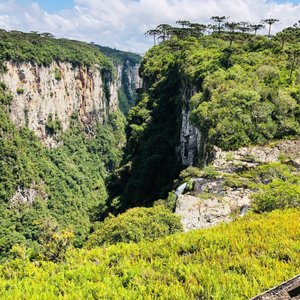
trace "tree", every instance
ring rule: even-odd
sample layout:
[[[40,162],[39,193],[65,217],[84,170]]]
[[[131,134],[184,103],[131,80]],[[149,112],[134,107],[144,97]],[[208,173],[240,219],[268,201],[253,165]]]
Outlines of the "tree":
[[[52,33],[46,32],[45,33],[41,33],[40,36],[43,37],[50,38],[54,38],[54,35]]]
[[[175,36],[180,39],[183,38],[191,33],[191,30],[188,28],[181,28],[175,27],[171,29],[170,30],[170,34],[173,36]]]
[[[212,15],[211,20],[215,21],[218,25],[217,26],[218,30],[218,34],[222,33],[221,32],[221,26],[222,28],[221,24],[225,22],[225,20],[229,18],[230,17],[222,16],[213,16]]]
[[[242,21],[237,24],[239,25],[238,28],[242,33],[246,33],[246,32],[250,31],[250,23],[245,21]]]
[[[132,242],[139,242],[145,240],[150,241],[178,232],[182,231],[182,226],[179,217],[174,214],[163,205],[149,208],[145,208],[139,207],[127,210],[125,213],[121,214],[116,217],[112,215],[108,216],[102,223],[100,223],[98,228],[89,238],[86,244],[88,248],[105,245],[115,244],[121,242],[129,243]]]
[[[224,24],[225,28],[229,30],[229,32],[234,32],[237,28],[238,30],[239,23],[235,22],[227,22]]]
[[[253,32],[254,30],[254,35],[257,35],[257,31],[261,30],[262,29],[266,27],[262,24],[250,24],[250,28]]]
[[[147,36],[153,36],[154,41],[154,45],[156,45],[156,41],[157,35],[161,32],[157,29],[150,29],[152,30],[148,30],[145,34]]]
[[[269,39],[271,36],[271,26],[275,23],[280,21],[278,19],[270,18],[271,19],[266,19],[262,20],[262,23],[268,24],[269,27],[268,34]]]
[[[171,30],[172,32],[173,27],[168,24],[161,24],[156,27],[156,28],[158,31],[160,36],[157,38],[161,38],[163,42],[164,41],[171,35]]]
[[[182,28],[188,27],[192,24],[191,23],[190,21],[183,20],[179,20],[175,22],[177,23],[175,24],[178,24],[182,26]]]
[[[286,52],[288,55],[288,68],[290,69],[289,80],[290,84],[292,81],[293,74],[296,69],[300,64],[300,46],[296,46],[298,47],[290,47],[290,48],[286,50]]]
[[[189,25],[190,29],[192,35],[198,37],[199,35],[203,35],[207,27],[206,25],[202,24],[194,23],[192,23]]]
[[[55,262],[64,259],[67,249],[71,245],[74,238],[74,233],[69,230],[59,230],[57,222],[49,217],[44,219],[37,223],[40,232],[39,237],[39,241],[42,246],[42,252],[41,254],[44,259],[50,260]]]
[[[282,31],[283,32],[278,32],[275,37],[276,41],[277,39],[281,44],[281,49],[283,49],[287,41],[292,42],[293,40],[293,32],[294,28],[287,28]]]
[[[228,38],[228,39],[230,43],[230,47],[231,47],[234,40],[236,36],[236,34],[235,30],[239,28],[239,23],[233,22],[226,22],[224,25],[226,29],[230,30],[229,31],[226,35],[225,37]]]
[[[298,28],[300,28],[300,20],[298,20],[294,25],[293,23],[293,27]]]

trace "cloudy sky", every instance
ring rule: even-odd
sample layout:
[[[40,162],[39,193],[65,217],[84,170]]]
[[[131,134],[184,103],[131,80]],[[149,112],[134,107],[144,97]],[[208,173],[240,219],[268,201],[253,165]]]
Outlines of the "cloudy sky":
[[[108,46],[119,49],[143,53],[151,46],[152,40],[144,37],[144,32],[162,23],[174,24],[177,19],[185,19],[200,23],[208,23],[210,17],[216,15],[223,15],[230,16],[231,21],[247,20],[253,22],[258,22],[264,18],[276,18],[281,20],[274,28],[275,31],[291,25],[300,19],[300,0],[272,0],[150,0],[0,0],[0,27],[9,30],[14,29],[28,32],[29,31],[50,32],[59,37],[64,37],[97,43],[104,46]]]

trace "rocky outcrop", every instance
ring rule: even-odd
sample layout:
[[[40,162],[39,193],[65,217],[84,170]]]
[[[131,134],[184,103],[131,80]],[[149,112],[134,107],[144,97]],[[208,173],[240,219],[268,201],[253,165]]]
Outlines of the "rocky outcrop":
[[[131,99],[135,99],[137,95],[137,89],[140,89],[142,86],[142,80],[139,76],[139,64],[134,64],[129,61],[130,60],[125,60],[123,64],[118,64],[116,67],[118,76],[118,86],[119,88],[123,88],[127,96]]]
[[[190,118],[190,111],[186,109],[182,109],[182,122],[180,136],[180,145],[179,150],[180,152],[181,162],[183,166],[192,166],[194,163],[196,158],[199,151],[199,147],[201,144],[201,134],[199,130],[191,123]]]
[[[291,164],[296,167],[300,169],[300,139],[296,140],[279,141],[265,146],[261,146],[245,147],[235,151],[223,151],[219,148],[215,147],[214,150],[212,165],[216,168],[221,171],[228,172],[233,172],[239,169],[245,169],[255,167],[263,163],[275,162],[284,161]]]
[[[52,135],[47,132],[47,124],[49,116],[61,123],[61,129],[65,130],[69,127],[71,115],[77,114],[80,122],[86,126],[96,122],[103,122],[110,111],[117,109],[118,105],[118,89],[117,82],[110,71],[102,71],[100,66],[96,65],[92,68],[82,66],[76,67],[69,63],[65,62],[52,62],[50,66],[39,66],[35,63],[25,62],[15,63],[10,61],[6,63],[7,68],[7,72],[3,74],[1,79],[8,87],[13,95],[13,101],[10,107],[10,116],[13,122],[18,126],[22,126],[26,125],[39,136],[45,145],[52,146],[55,144]]]
[[[15,193],[11,199],[9,200],[11,206],[15,206],[25,204],[32,205],[34,201],[38,198],[42,200],[46,200],[48,197],[47,193],[46,193],[41,185],[39,185],[39,186],[34,183],[33,183],[30,188],[24,188],[18,187]]]
[[[203,177],[194,177],[186,184],[180,185],[175,194],[177,195],[177,203],[175,212],[181,217],[183,226],[185,231],[193,229],[206,228],[217,224],[221,222],[228,222],[234,219],[235,217],[244,215],[251,206],[251,195],[255,190],[242,182],[246,178],[230,177],[240,171],[254,168],[262,164],[273,162],[283,162],[293,166],[300,171],[300,139],[296,140],[284,141],[275,142],[266,146],[245,147],[235,151],[223,151],[218,148],[214,148],[214,158],[211,164],[212,168],[216,173],[213,177],[203,174]],[[229,180],[238,181],[238,184],[227,183]]]
[[[194,185],[193,193],[178,195],[175,213],[180,216],[183,226],[185,232],[194,229],[207,228],[218,224],[221,222],[230,222],[235,217],[239,215],[244,215],[249,209],[251,202],[250,196],[252,192],[250,189],[240,188],[224,188],[224,180],[220,178],[218,179],[195,178],[193,179]]]

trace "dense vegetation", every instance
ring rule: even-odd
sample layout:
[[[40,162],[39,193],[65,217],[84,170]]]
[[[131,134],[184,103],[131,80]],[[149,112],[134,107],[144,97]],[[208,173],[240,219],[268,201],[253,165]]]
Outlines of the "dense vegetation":
[[[157,206],[153,208],[134,208],[116,217],[111,215],[102,222],[100,223],[98,228],[89,238],[86,244],[89,248],[105,245],[114,244],[121,242],[139,242],[143,240],[152,241],[161,237],[169,235],[182,230],[182,226],[179,217],[174,214],[163,206]]]
[[[288,31],[289,39],[282,42],[287,32],[272,39],[240,32],[233,35],[221,32],[220,22],[211,35],[195,34],[185,29],[168,36],[165,26],[161,31],[163,43],[150,49],[143,59],[140,71],[145,87],[133,109],[128,112],[127,145],[123,156],[125,117],[119,112],[112,113],[106,123],[94,127],[92,136],[87,136],[74,114],[69,131],[61,133],[61,123],[50,114],[46,126],[47,132],[64,142],[56,149],[47,149],[27,127],[19,128],[13,125],[8,115],[11,96],[4,85],[0,84],[0,236],[0,299],[36,298],[54,299],[61,298],[156,299],[247,299],[270,287],[299,273],[299,219],[300,189],[299,170],[285,163],[271,163],[223,177],[225,186],[255,188],[253,211],[259,213],[282,210],[259,215],[253,213],[233,223],[204,231],[196,231],[185,234],[175,233],[182,230],[179,219],[165,207],[135,208],[115,217],[107,212],[119,213],[135,206],[152,206],[154,200],[167,197],[182,169],[178,149],[183,110],[191,113],[191,121],[203,134],[196,164],[200,165],[213,145],[226,149],[234,149],[256,143],[265,144],[268,140],[300,135],[300,81],[298,40],[300,28]],[[69,61],[74,64],[99,65],[105,69],[126,60],[133,64],[138,63],[138,57],[127,53],[119,54],[114,50],[100,47],[101,51],[111,58],[112,62],[103,56],[95,45],[56,39],[47,34],[11,32],[0,31],[0,56],[1,60],[32,61],[46,65],[55,60]],[[210,166],[202,169],[193,168],[180,173],[183,180],[191,176],[216,177],[219,173]],[[173,209],[176,199],[170,194],[168,199],[155,202]],[[31,201],[21,201],[31,193],[35,193]],[[128,99],[125,90],[120,90],[120,98]],[[106,180],[111,193],[107,200]],[[131,103],[122,107],[126,113]],[[62,74],[56,73],[57,81]]]
[[[299,210],[275,211],[267,215],[251,215],[233,223],[206,230],[194,231],[184,234],[178,234],[167,237],[154,242],[145,242],[138,244],[120,244],[106,248],[97,248],[90,250],[71,250],[67,253],[65,262],[61,263],[45,262],[29,262],[24,251],[15,251],[16,259],[6,263],[0,267],[0,297],[7,299],[55,299],[59,298],[76,299],[217,299],[249,299],[257,294],[298,274],[300,262],[299,247],[300,232],[299,221]]]
[[[66,61],[76,65],[85,65],[93,68],[97,63],[102,69],[107,69],[112,70],[112,63],[105,55],[100,52],[98,48],[93,45],[82,42],[65,39],[56,39],[49,33],[40,34],[36,32],[26,33],[15,31],[8,32],[2,29],[0,31],[0,60],[12,60],[16,62],[25,61],[29,61],[34,62],[40,65],[49,65],[53,61]]]
[[[109,47],[105,47],[98,45],[95,46],[101,51],[101,53],[112,59],[111,60],[116,64],[122,65],[124,62],[128,62],[132,65],[134,65],[139,64],[141,60],[141,56],[137,54],[129,52],[113,49]]]
[[[124,117],[118,112],[111,115],[107,125],[98,125],[93,139],[88,138],[74,118],[72,127],[60,138],[64,141],[64,145],[55,149],[46,149],[34,134],[26,128],[16,128],[9,119],[4,103],[12,98],[4,92],[2,86],[0,113],[0,144],[1,164],[0,173],[1,180],[0,187],[0,208],[2,217],[0,221],[0,248],[1,258],[7,255],[13,245],[19,243],[32,245],[32,241],[38,241],[41,233],[43,223],[49,219],[57,224],[55,231],[65,228],[72,230],[76,234],[75,245],[80,246],[88,233],[93,219],[105,212],[106,190],[104,182],[108,172],[118,166],[121,158],[121,149],[124,142]],[[34,203],[14,203],[9,201],[17,190],[22,193],[31,188],[39,192]]]
[[[149,205],[158,198],[165,198],[181,168],[178,150],[182,110],[191,112],[191,122],[201,131],[201,142],[195,164],[201,165],[208,160],[212,147],[215,145],[225,150],[235,149],[253,144],[263,144],[270,140],[300,135],[299,46],[300,27],[288,28],[271,38],[242,32],[213,32],[209,35],[193,34],[183,28],[184,34],[177,35],[168,27],[162,26],[159,33],[163,38],[163,42],[148,51],[142,61],[140,71],[147,89],[129,115],[128,144],[126,152],[127,158],[124,167],[120,169],[112,189],[112,198],[122,194],[120,202],[133,206],[138,203]]]

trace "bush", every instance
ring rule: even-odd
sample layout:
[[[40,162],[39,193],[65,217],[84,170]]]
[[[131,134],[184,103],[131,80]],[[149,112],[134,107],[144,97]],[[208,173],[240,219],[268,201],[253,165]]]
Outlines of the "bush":
[[[201,177],[203,177],[209,179],[213,179],[217,178],[218,174],[219,174],[217,170],[216,170],[214,166],[210,165],[206,166],[206,167],[202,169],[202,173]]]
[[[253,209],[257,212],[268,212],[276,209],[295,208],[300,207],[300,176],[294,177],[298,180],[285,181],[281,179],[276,179],[269,184],[270,185],[265,185],[261,186],[261,191],[253,195],[254,202],[253,203]]]
[[[16,92],[17,92],[18,95],[20,95],[24,93],[24,89],[22,88],[17,88]]]
[[[54,76],[57,81],[60,81],[62,77],[61,71],[59,69],[55,69],[55,73]]]
[[[45,128],[46,126],[46,132],[50,135],[54,135],[58,133],[62,130],[62,126],[61,122],[56,116],[54,119],[52,114],[49,114],[48,117],[47,122]]]
[[[187,168],[182,171],[181,170],[180,177],[181,179],[185,180],[189,180],[191,178],[196,177],[200,177],[201,175],[201,170],[199,168],[191,166]]]
[[[248,171],[243,174],[246,177],[252,180],[257,183],[262,183],[266,184],[271,182],[273,180],[278,178],[284,180],[288,179],[291,175],[291,171],[295,170],[295,168],[276,162],[272,162],[270,163],[264,164]]]
[[[161,237],[169,235],[182,230],[182,226],[180,222],[180,218],[172,213],[163,206],[158,206],[151,208],[134,208],[116,217],[112,215],[105,219],[98,229],[91,235],[86,244],[87,247],[90,248],[103,245],[114,244],[121,242],[129,243],[130,242],[139,242],[143,240],[152,241]]]
[[[0,294],[2,299],[12,300],[17,299],[170,299],[179,300],[202,299],[234,300],[239,299],[250,299],[256,295],[299,274],[300,257],[299,252],[299,237],[300,233],[299,218],[299,210],[290,210],[286,211],[275,211],[269,214],[258,215],[250,214],[234,222],[203,230],[194,230],[184,234],[177,234],[151,242],[144,242],[137,244],[120,244],[109,247],[92,249],[70,249],[67,253],[65,261],[54,263],[50,261],[41,262],[22,260],[24,256],[24,249],[14,249],[18,258],[0,265]]]

